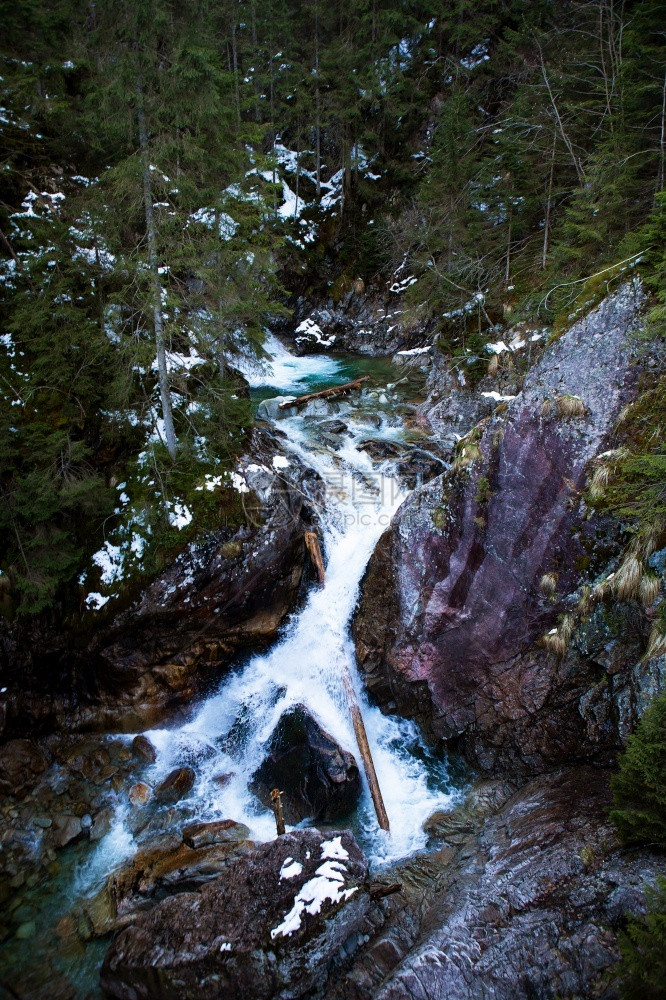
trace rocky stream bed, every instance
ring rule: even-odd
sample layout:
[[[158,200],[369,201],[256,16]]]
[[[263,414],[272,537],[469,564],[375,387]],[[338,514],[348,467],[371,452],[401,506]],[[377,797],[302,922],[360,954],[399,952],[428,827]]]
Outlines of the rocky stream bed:
[[[634,393],[643,368],[631,334],[640,323],[641,289],[628,285],[551,345],[544,345],[524,379],[502,370],[472,394],[416,354],[399,365],[315,355],[297,358],[276,343],[270,375],[256,378],[260,422],[241,471],[262,512],[255,525],[221,532],[190,547],[132,605],[67,654],[67,637],[40,643],[7,629],[2,637],[8,682],[1,695],[5,741],[0,747],[0,998],[285,998],[450,1000],[616,997],[617,933],[629,914],[644,909],[644,887],[666,871],[664,854],[621,847],[608,820],[610,769],[623,740],[666,679],[665,658],[641,659],[641,634],[595,610],[576,624],[566,655],[555,658],[540,642],[584,585],[617,566],[621,545],[612,522],[587,511],[582,491],[592,462],[613,444],[617,415]],[[351,668],[392,827],[389,837],[378,829],[341,686],[342,666]],[[352,400],[310,403],[306,412],[280,420],[274,399],[374,370],[375,385]],[[319,589],[302,540],[305,529],[319,532],[326,560],[327,584]],[[283,790],[288,833],[276,839],[268,799],[275,784]],[[55,666],[54,683],[38,683],[46,662]],[[548,573],[558,582],[553,595],[539,585]]]

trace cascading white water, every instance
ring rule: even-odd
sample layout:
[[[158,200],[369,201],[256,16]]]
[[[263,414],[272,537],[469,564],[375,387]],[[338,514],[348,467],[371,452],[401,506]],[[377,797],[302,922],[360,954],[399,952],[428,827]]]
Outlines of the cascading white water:
[[[253,656],[246,665],[230,676],[187,722],[177,728],[154,729],[147,734],[159,754],[147,780],[158,782],[172,769],[187,762],[195,765],[198,779],[189,801],[180,804],[202,821],[227,818],[246,823],[257,840],[275,837],[274,818],[247,788],[249,780],[265,756],[267,743],[282,713],[295,704],[304,704],[339,744],[359,758],[343,685],[344,666],[348,666],[354,681],[391,826],[390,835],[379,830],[367,786],[352,824],[371,861],[376,865],[408,854],[424,845],[423,822],[433,811],[451,801],[444,766],[433,761],[426,767],[427,754],[411,722],[383,714],[368,703],[358,677],[349,626],[361,578],[376,543],[404,496],[396,480],[375,467],[367,453],[355,447],[359,439],[369,437],[370,425],[352,410],[344,416],[349,430],[337,451],[313,446],[310,417],[296,414],[279,423],[288,436],[283,449],[317,471],[326,484],[326,508],[321,517],[326,568],[326,585],[312,590],[303,607],[287,624],[278,643],[266,654]],[[318,379],[333,377],[340,362],[327,357],[294,357],[277,341],[270,344],[274,360],[268,372],[250,377],[254,385],[270,386],[280,393],[308,391]],[[397,434],[383,426],[374,435],[380,439]],[[217,778],[223,774],[232,776],[222,788]]]

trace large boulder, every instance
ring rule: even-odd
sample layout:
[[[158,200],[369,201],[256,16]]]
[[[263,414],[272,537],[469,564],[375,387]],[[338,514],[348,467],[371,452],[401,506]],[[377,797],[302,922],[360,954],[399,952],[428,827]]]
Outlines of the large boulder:
[[[265,1000],[277,996],[293,998],[309,995],[323,984],[332,965],[348,952],[356,930],[369,906],[368,897],[362,887],[368,868],[358,847],[349,832],[329,837],[311,829],[283,836],[234,861],[223,874],[197,891],[180,893],[156,905],[147,915],[141,915],[116,937],[106,956],[100,977],[105,995],[124,1000],[159,1000],[170,998],[197,1000]]]
[[[459,455],[458,467],[424,485],[401,507],[390,529],[381,538],[363,581],[360,606],[353,626],[358,658],[369,687],[384,706],[416,717],[437,736],[453,741],[478,766],[486,770],[539,771],[596,751],[578,705],[589,679],[573,677],[534,643],[553,626],[562,605],[539,586],[545,574],[556,574],[559,594],[567,594],[580,582],[580,569],[610,555],[602,521],[589,520],[581,494],[591,460],[606,448],[622,405],[632,396],[636,375],[631,334],[638,326],[642,297],[639,287],[628,284],[552,344],[528,374],[518,398],[480,424]]]
[[[283,794],[282,799],[285,821],[295,824],[306,818],[326,821],[335,820],[345,816],[355,807],[362,790],[359,770],[354,756],[340,747],[337,743],[318,723],[304,706],[298,705],[282,715],[270,739],[267,756],[252,778],[251,788],[265,805],[271,806],[271,790],[278,787]]]
[[[184,828],[180,834],[174,833],[157,838],[143,847],[107,877],[103,886],[96,895],[82,901],[73,912],[73,919],[80,936],[85,938],[101,936],[125,926],[133,920],[138,912],[151,908],[157,900],[176,893],[189,892],[216,877],[235,859],[251,851],[255,845],[248,839],[249,831],[246,826],[230,821],[219,821],[207,824],[201,823]]]

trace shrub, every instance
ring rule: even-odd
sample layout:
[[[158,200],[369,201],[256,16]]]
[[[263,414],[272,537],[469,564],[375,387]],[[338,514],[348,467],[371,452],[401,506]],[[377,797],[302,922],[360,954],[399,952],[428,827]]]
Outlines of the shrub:
[[[666,877],[657,877],[657,887],[645,887],[648,911],[644,917],[630,917],[626,931],[619,934],[618,944],[623,959],[618,969],[622,1000],[662,1000],[666,995]]]
[[[666,848],[666,691],[655,698],[641,719],[634,734],[628,738],[625,752],[619,759],[619,772],[613,777],[611,786],[615,808],[611,812],[611,817],[617,828],[621,839],[626,843],[654,843]]]

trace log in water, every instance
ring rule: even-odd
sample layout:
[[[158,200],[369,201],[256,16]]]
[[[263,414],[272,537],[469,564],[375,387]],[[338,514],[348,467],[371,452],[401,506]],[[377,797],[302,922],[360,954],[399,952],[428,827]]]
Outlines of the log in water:
[[[335,397],[339,395],[345,395],[351,391],[359,388],[365,382],[369,381],[370,376],[362,376],[350,382],[313,393],[310,393],[279,404],[278,408],[281,410],[293,407],[300,407],[314,400]]]

